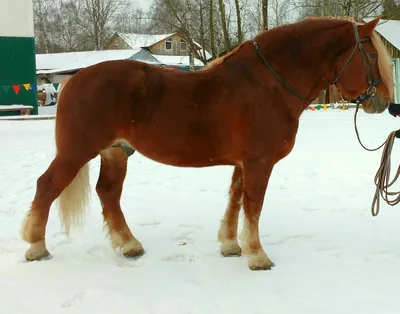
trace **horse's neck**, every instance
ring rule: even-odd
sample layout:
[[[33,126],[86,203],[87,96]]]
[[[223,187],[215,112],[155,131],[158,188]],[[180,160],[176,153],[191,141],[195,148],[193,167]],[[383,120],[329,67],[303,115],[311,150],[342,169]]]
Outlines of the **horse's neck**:
[[[317,98],[320,93],[329,86],[329,83],[333,81],[338,57],[349,40],[349,36],[344,32],[331,28],[323,31],[324,35],[315,36],[315,31],[302,32],[298,31],[298,34],[292,43],[286,36],[293,36],[290,32],[271,34],[271,38],[266,37],[264,42],[261,42],[261,51],[265,51],[268,59],[274,63],[279,64],[279,69],[278,74],[282,75],[285,81],[304,98],[311,99]],[[298,110],[302,111],[308,106],[299,99],[298,104]],[[313,43],[314,38],[322,39],[318,45]],[[272,51],[267,51],[271,46],[277,48]]]

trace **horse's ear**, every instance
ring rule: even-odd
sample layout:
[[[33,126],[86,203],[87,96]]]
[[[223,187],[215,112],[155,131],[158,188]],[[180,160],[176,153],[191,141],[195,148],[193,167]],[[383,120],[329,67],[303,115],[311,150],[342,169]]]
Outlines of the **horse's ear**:
[[[363,37],[371,36],[375,28],[379,22],[381,18],[381,16],[378,17],[364,24],[359,26],[360,37],[362,38]]]

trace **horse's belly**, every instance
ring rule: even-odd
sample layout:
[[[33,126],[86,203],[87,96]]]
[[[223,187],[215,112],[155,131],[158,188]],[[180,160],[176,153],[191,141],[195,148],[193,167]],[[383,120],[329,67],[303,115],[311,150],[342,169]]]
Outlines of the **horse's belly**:
[[[132,144],[138,152],[148,158],[161,163],[174,166],[185,167],[202,167],[223,164],[232,164],[230,160],[206,142],[202,143],[194,141],[184,142],[166,138],[161,141],[155,140],[157,139],[142,140]]]

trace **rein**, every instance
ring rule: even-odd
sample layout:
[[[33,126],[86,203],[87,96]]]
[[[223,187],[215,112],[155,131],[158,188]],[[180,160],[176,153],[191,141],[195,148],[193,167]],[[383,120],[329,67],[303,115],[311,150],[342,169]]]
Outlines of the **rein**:
[[[270,71],[281,85],[292,94],[298,98],[303,101],[313,101],[313,99],[308,99],[304,97],[303,97],[299,94],[290,86],[286,83],[283,79],[271,66],[263,56],[260,51],[258,43],[256,40],[253,40],[253,44],[259,56],[263,61]]]
[[[357,105],[354,117],[354,126],[358,141],[363,148],[368,151],[376,151],[384,146],[382,154],[380,166],[375,176],[374,181],[376,188],[372,203],[371,210],[372,216],[378,216],[380,208],[380,200],[379,195],[388,205],[392,206],[397,205],[400,201],[400,191],[396,192],[391,192],[387,189],[394,184],[400,175],[400,164],[392,181],[390,181],[391,159],[391,154],[395,138],[400,138],[400,129],[391,132],[385,142],[382,143],[379,147],[372,149],[367,148],[362,144],[357,127],[356,119],[359,107],[359,102]],[[400,107],[398,104],[390,104],[389,111],[393,116],[397,116],[400,111],[398,108],[396,111],[395,106]],[[388,197],[394,197],[391,199]]]

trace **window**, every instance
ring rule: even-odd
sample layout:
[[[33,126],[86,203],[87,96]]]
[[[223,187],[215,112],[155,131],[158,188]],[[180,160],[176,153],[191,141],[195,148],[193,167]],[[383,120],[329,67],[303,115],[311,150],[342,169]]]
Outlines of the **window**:
[[[168,38],[170,39],[167,39],[165,43],[165,47],[167,50],[171,50],[172,48],[172,39]]]
[[[181,39],[180,42],[180,50],[182,51],[186,51],[187,47],[186,45],[186,41],[183,39]]]

